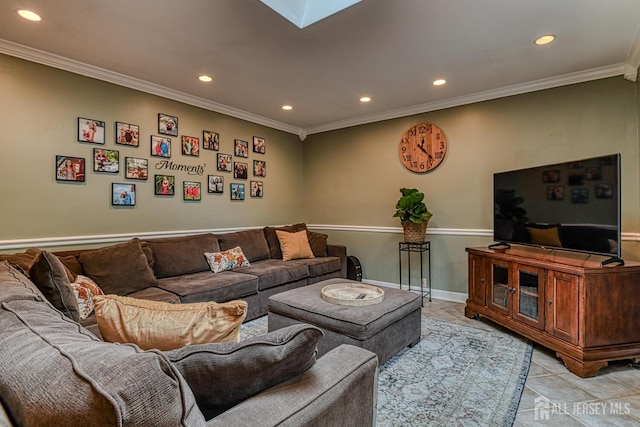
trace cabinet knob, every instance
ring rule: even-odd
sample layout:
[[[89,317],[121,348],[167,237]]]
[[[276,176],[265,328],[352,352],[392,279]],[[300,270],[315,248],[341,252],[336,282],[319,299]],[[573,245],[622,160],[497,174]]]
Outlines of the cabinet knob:
[[[485,283],[485,279],[483,278],[479,281],[484,284]]]
[[[547,304],[550,305],[551,305],[553,301],[551,300],[547,300]]]

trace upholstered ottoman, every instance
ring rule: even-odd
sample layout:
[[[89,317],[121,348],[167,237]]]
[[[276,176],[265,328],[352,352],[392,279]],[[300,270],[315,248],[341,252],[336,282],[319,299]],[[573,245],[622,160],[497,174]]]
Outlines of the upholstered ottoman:
[[[375,352],[378,356],[381,365],[405,347],[414,345],[419,341],[421,333],[421,299],[419,294],[380,286],[385,292],[384,300],[377,304],[365,306],[346,306],[327,302],[321,296],[321,289],[327,285],[347,282],[360,283],[346,279],[335,278],[276,294],[268,299],[268,330],[272,331],[287,326],[299,323],[307,323],[319,327],[324,333],[324,337],[320,342],[318,348],[318,357],[341,344],[351,344]]]

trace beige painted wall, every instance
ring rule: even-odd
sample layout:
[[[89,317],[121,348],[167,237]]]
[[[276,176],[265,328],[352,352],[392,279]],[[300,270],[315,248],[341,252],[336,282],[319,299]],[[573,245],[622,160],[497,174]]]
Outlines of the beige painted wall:
[[[492,229],[492,179],[495,172],[620,152],[622,156],[623,233],[638,233],[640,214],[638,161],[639,157],[637,85],[618,77],[469,105],[309,136],[304,143],[305,205],[307,223],[328,225],[330,240],[346,242],[350,252],[362,261],[365,278],[375,281],[398,283],[398,243],[403,235],[379,231],[375,227],[400,227],[398,220],[392,217],[401,187],[416,187],[425,193],[427,206],[434,214],[429,224],[428,238],[432,241],[433,287],[444,291],[466,292],[466,246],[491,244],[492,238],[473,235],[477,231],[487,232]],[[435,170],[426,174],[415,174],[405,169],[399,161],[397,149],[401,135],[410,127],[421,122],[432,122],[445,132],[449,146],[445,161]],[[640,258],[636,242],[626,240],[623,244],[623,257],[631,260]],[[365,231],[330,231],[338,225],[366,225]]]
[[[7,56],[0,55],[0,115],[3,129],[0,133],[0,202],[1,206],[0,241],[35,238],[230,228],[303,221],[303,200],[299,196],[303,191],[302,155],[303,148],[297,136],[199,108]],[[232,158],[251,164],[256,159],[266,159],[267,175],[264,179],[264,198],[249,198],[249,181],[254,178],[250,170],[248,180],[234,180],[231,173],[216,171],[216,152],[202,149],[200,157],[183,156],[180,151],[179,138],[173,137],[171,161],[188,165],[205,165],[203,176],[191,176],[181,171],[168,173],[176,176],[177,195],[169,198],[154,195],[153,175],[168,172],[154,170],[154,165],[163,159],[150,156],[150,135],[157,135],[157,113],[170,114],[179,117],[179,134],[202,138],[202,130],[220,132],[220,152],[231,154],[235,137],[251,142],[254,135],[266,137],[266,155],[258,155],[250,151],[248,159]],[[94,174],[91,161],[93,148],[101,146],[76,142],[76,122],[78,116],[106,121],[106,148],[120,150],[120,174]],[[55,181],[54,164],[56,155],[86,157],[88,171],[85,183],[60,183]],[[137,184],[138,201],[136,207],[113,207],[110,203],[112,182],[128,182]],[[115,144],[115,121],[140,125],[140,148],[134,148]],[[124,179],[124,160],[126,156],[148,158],[150,179],[146,181],[132,181]],[[181,192],[183,180],[201,181],[204,191],[200,202],[183,202]],[[224,195],[206,193],[207,175],[223,175],[225,179]],[[245,182],[246,201],[230,201],[229,186],[230,182]]]

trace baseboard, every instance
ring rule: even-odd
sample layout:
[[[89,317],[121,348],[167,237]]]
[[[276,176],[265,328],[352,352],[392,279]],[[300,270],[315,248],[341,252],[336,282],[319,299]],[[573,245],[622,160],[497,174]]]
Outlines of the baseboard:
[[[432,298],[435,299],[446,301],[465,303],[468,297],[468,294],[441,290],[436,289],[432,289]],[[399,284],[395,283],[379,281],[367,279],[363,279],[362,283],[370,284],[370,285],[387,287],[391,288],[400,289]],[[411,289],[412,292],[420,293],[415,289]],[[406,287],[403,288],[406,290]]]

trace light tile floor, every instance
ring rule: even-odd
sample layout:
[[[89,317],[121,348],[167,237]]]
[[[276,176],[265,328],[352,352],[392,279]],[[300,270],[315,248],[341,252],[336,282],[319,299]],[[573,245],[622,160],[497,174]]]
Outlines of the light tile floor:
[[[569,372],[551,350],[536,344],[532,356],[532,361],[514,425],[514,427],[535,426],[561,427],[586,426],[640,426],[640,365],[634,364],[630,360],[611,363],[594,377],[583,379]],[[430,303],[426,297],[422,314],[438,319],[480,328],[489,328],[501,330],[507,333],[511,332],[487,320],[479,320],[469,319],[464,316],[464,304],[433,299]],[[549,419],[544,419],[545,410]]]

